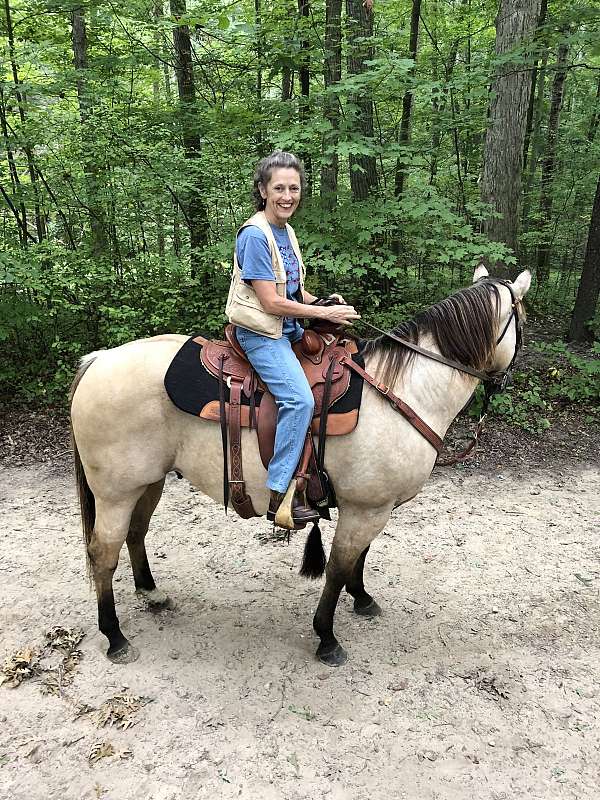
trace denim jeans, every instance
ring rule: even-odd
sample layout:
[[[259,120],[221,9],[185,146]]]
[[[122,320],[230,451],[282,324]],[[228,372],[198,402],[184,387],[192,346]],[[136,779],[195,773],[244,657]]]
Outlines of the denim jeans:
[[[275,399],[278,411],[274,453],[268,467],[267,487],[280,492],[286,491],[300,459],[307,431],[313,415],[314,403],[313,395],[300,363],[292,349],[290,341],[285,335],[278,339],[273,339],[237,326],[236,331],[238,341],[250,362]]]

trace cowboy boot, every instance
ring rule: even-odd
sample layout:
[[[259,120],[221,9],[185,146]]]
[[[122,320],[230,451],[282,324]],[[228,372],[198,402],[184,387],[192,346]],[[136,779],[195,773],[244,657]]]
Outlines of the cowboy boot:
[[[293,529],[301,529],[309,522],[314,522],[319,520],[320,516],[317,511],[305,505],[302,498],[295,490],[291,502],[291,521],[289,518],[289,512],[286,512],[287,520],[278,514],[286,497],[287,493],[279,492],[271,489],[269,507],[267,513],[267,519],[283,527],[290,527],[289,522],[293,522]]]

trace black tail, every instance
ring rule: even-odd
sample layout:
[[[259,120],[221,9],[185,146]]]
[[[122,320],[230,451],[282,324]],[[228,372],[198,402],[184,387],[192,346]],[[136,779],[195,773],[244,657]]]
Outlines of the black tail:
[[[95,505],[95,498],[89,486],[85,472],[78,450],[73,431],[71,425],[71,438],[73,449],[75,475],[80,507],[84,541],[86,548],[86,561],[88,578],[91,582],[92,575],[91,564],[89,557],[88,548],[94,528],[96,512]],[[76,389],[83,375],[94,359],[92,359],[83,364],[76,375],[72,385],[69,398],[72,403]]]
[[[300,575],[307,578],[315,579],[321,576],[325,570],[326,562],[326,558],[322,542],[321,533],[318,522],[315,522],[312,527],[308,535],[305,545],[302,564],[300,570]]]
[[[77,446],[73,436],[72,440],[73,444],[75,475],[81,514],[84,541],[86,549],[86,553],[87,575],[90,580],[92,575],[91,568],[91,564],[88,552],[88,546],[90,542],[94,527],[95,521],[95,498],[88,484],[84,469],[78,451]]]

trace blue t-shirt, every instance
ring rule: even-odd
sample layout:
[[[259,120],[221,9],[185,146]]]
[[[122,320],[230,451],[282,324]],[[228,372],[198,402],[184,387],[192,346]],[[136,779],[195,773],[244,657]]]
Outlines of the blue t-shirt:
[[[265,235],[257,226],[251,225],[242,229],[237,238],[236,251],[238,261],[244,281],[259,280],[275,281],[269,245]],[[286,293],[287,299],[303,302],[299,292],[300,284],[300,265],[294,251],[286,228],[282,228],[271,224],[270,226],[280,253],[287,277]],[[283,324],[283,334],[293,342],[302,337],[303,329],[296,318],[284,317]]]

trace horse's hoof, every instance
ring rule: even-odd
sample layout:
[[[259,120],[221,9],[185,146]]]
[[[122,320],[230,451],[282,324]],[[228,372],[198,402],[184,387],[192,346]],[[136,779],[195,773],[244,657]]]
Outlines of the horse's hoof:
[[[128,641],[125,644],[115,651],[108,650],[107,655],[108,659],[113,663],[118,664],[126,664],[135,662],[139,658],[140,652],[132,645]]]
[[[166,610],[170,610],[174,609],[175,605],[171,598],[163,591],[156,588],[152,590],[142,589],[136,589],[136,594],[144,600],[149,610],[153,611]]]
[[[346,663],[348,659],[348,654],[340,644],[336,643],[333,647],[327,647],[319,646],[317,653],[318,659],[325,665],[333,667],[339,667]]]
[[[359,615],[364,617],[371,618],[379,616],[382,614],[382,609],[373,598],[367,605],[362,607],[356,603],[357,601],[354,602],[354,612]]]

